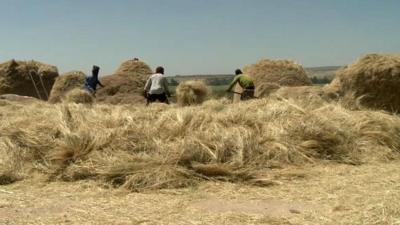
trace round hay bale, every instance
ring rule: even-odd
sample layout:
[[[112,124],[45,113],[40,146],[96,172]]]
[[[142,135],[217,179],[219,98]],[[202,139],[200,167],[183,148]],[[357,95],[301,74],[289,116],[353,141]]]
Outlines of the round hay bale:
[[[92,94],[85,90],[76,88],[78,89],[74,89],[66,93],[65,98],[64,96],[64,101],[68,103],[87,104],[93,104],[94,102],[94,98]]]
[[[276,85],[283,86],[311,86],[312,84],[311,80],[307,75],[303,67],[300,65],[288,60],[274,60],[264,59],[259,62],[255,64],[244,67],[243,71],[251,77],[253,78],[256,88],[255,96],[265,96],[265,92],[268,93],[268,90],[276,90]]]
[[[176,89],[176,91],[177,103],[181,106],[188,106],[192,105],[201,104],[208,98],[210,91],[209,89],[203,81],[185,81],[180,83]]]
[[[377,109],[381,109],[393,112],[398,112],[400,109],[400,54],[370,54],[362,57],[353,64],[347,66],[338,71],[335,78],[331,84],[323,90],[330,96],[337,96],[341,97],[348,96],[353,96],[358,99],[361,105],[370,108]]]
[[[50,92],[55,81],[59,74],[57,68],[54,66],[35,61],[22,61],[10,60],[10,61],[0,64],[0,94],[14,94],[24,96],[29,96],[47,100],[47,96]],[[35,83],[37,89],[36,91],[35,87],[33,83]]]
[[[55,82],[51,91],[49,99],[49,102],[54,103],[58,103],[62,101],[62,100],[68,92],[74,89],[78,88],[82,88],[84,85],[86,76],[83,72],[79,71],[72,71],[64,74],[58,77]]]
[[[147,101],[143,96],[143,90],[145,83],[149,76],[153,73],[150,67],[146,63],[139,61],[134,60],[130,60],[121,64],[121,65],[115,74],[107,76],[101,78],[101,83],[106,86],[97,90],[96,97],[97,102],[105,103],[110,104],[143,104]]]

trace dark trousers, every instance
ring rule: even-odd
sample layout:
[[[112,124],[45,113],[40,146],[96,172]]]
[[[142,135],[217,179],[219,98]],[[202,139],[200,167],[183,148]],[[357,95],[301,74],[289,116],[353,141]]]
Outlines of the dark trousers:
[[[151,103],[155,103],[153,102],[160,101],[158,102],[169,104],[169,102],[167,97],[165,93],[161,94],[149,94],[147,97],[148,104]]]
[[[249,100],[255,98],[254,93],[255,93],[255,89],[253,88],[246,88],[248,89],[244,89],[241,95],[241,100],[244,101]]]

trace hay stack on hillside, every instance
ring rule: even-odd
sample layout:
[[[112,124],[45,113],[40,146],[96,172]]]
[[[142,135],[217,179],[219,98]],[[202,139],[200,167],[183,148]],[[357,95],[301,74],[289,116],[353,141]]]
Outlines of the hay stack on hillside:
[[[400,54],[392,55],[369,54],[357,60],[354,64],[349,65],[338,71],[336,77],[331,84],[325,88],[325,92],[331,96],[345,97],[346,96],[352,96],[359,99],[361,105],[376,109],[382,109],[390,111],[400,111]]]
[[[29,96],[44,99],[42,100],[47,100],[47,97],[55,81],[59,74],[57,69],[55,66],[44,64],[40,62],[34,61],[22,61],[10,60],[10,61],[0,64],[0,94],[15,94],[23,96]],[[36,84],[37,90],[35,87]]]
[[[147,79],[152,74],[152,70],[150,68],[146,63],[140,61],[130,60],[121,64],[118,70],[112,75],[106,76],[101,78],[101,82],[106,87],[98,89],[96,96],[97,102],[112,104],[130,104],[145,103],[146,101],[142,95],[144,86]]]
[[[82,88],[84,84],[86,75],[82,72],[80,71],[72,71],[64,74],[57,78],[50,93],[49,102],[53,103],[57,103],[62,101],[62,100],[68,92],[74,89],[78,88]]]
[[[192,105],[201,104],[208,98],[210,91],[209,89],[203,81],[185,81],[180,83],[176,89],[176,91],[177,103],[182,106],[188,106]]]
[[[288,60],[274,60],[264,59],[259,62],[255,64],[244,67],[244,72],[253,78],[256,86],[256,91],[255,95],[260,97],[271,91],[267,90],[263,90],[263,87],[270,88],[270,85],[265,85],[265,83],[271,83],[282,86],[308,86],[313,84],[307,75],[303,67],[300,65]]]

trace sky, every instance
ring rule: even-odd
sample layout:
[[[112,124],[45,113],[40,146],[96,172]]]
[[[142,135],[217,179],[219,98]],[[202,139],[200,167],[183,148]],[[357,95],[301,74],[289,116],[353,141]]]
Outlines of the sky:
[[[233,73],[234,69],[256,62],[263,58],[278,59],[291,59],[307,67],[318,66],[344,65],[350,63],[362,55],[368,53],[400,53],[400,0],[394,0],[0,0],[0,62],[11,59],[28,60],[32,59],[58,66],[60,73],[75,70],[80,70],[88,73],[94,64],[99,65],[103,75],[113,73],[123,61],[137,57],[146,62],[153,68],[160,65],[165,67],[167,75],[186,74],[226,74]]]

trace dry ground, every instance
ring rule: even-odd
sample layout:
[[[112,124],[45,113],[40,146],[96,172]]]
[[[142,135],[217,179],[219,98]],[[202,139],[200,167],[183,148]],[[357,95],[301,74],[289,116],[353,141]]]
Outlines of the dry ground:
[[[312,167],[280,169],[265,172],[265,178],[271,180],[272,185],[267,187],[257,187],[240,184],[205,182],[199,186],[183,189],[163,190],[140,193],[129,192],[124,189],[110,189],[94,182],[86,181],[71,183],[52,182],[54,183],[38,182],[39,177],[22,181],[6,186],[0,186],[0,224],[275,224],[400,224],[400,171],[399,160],[384,164],[368,164],[357,166],[329,163]]]

